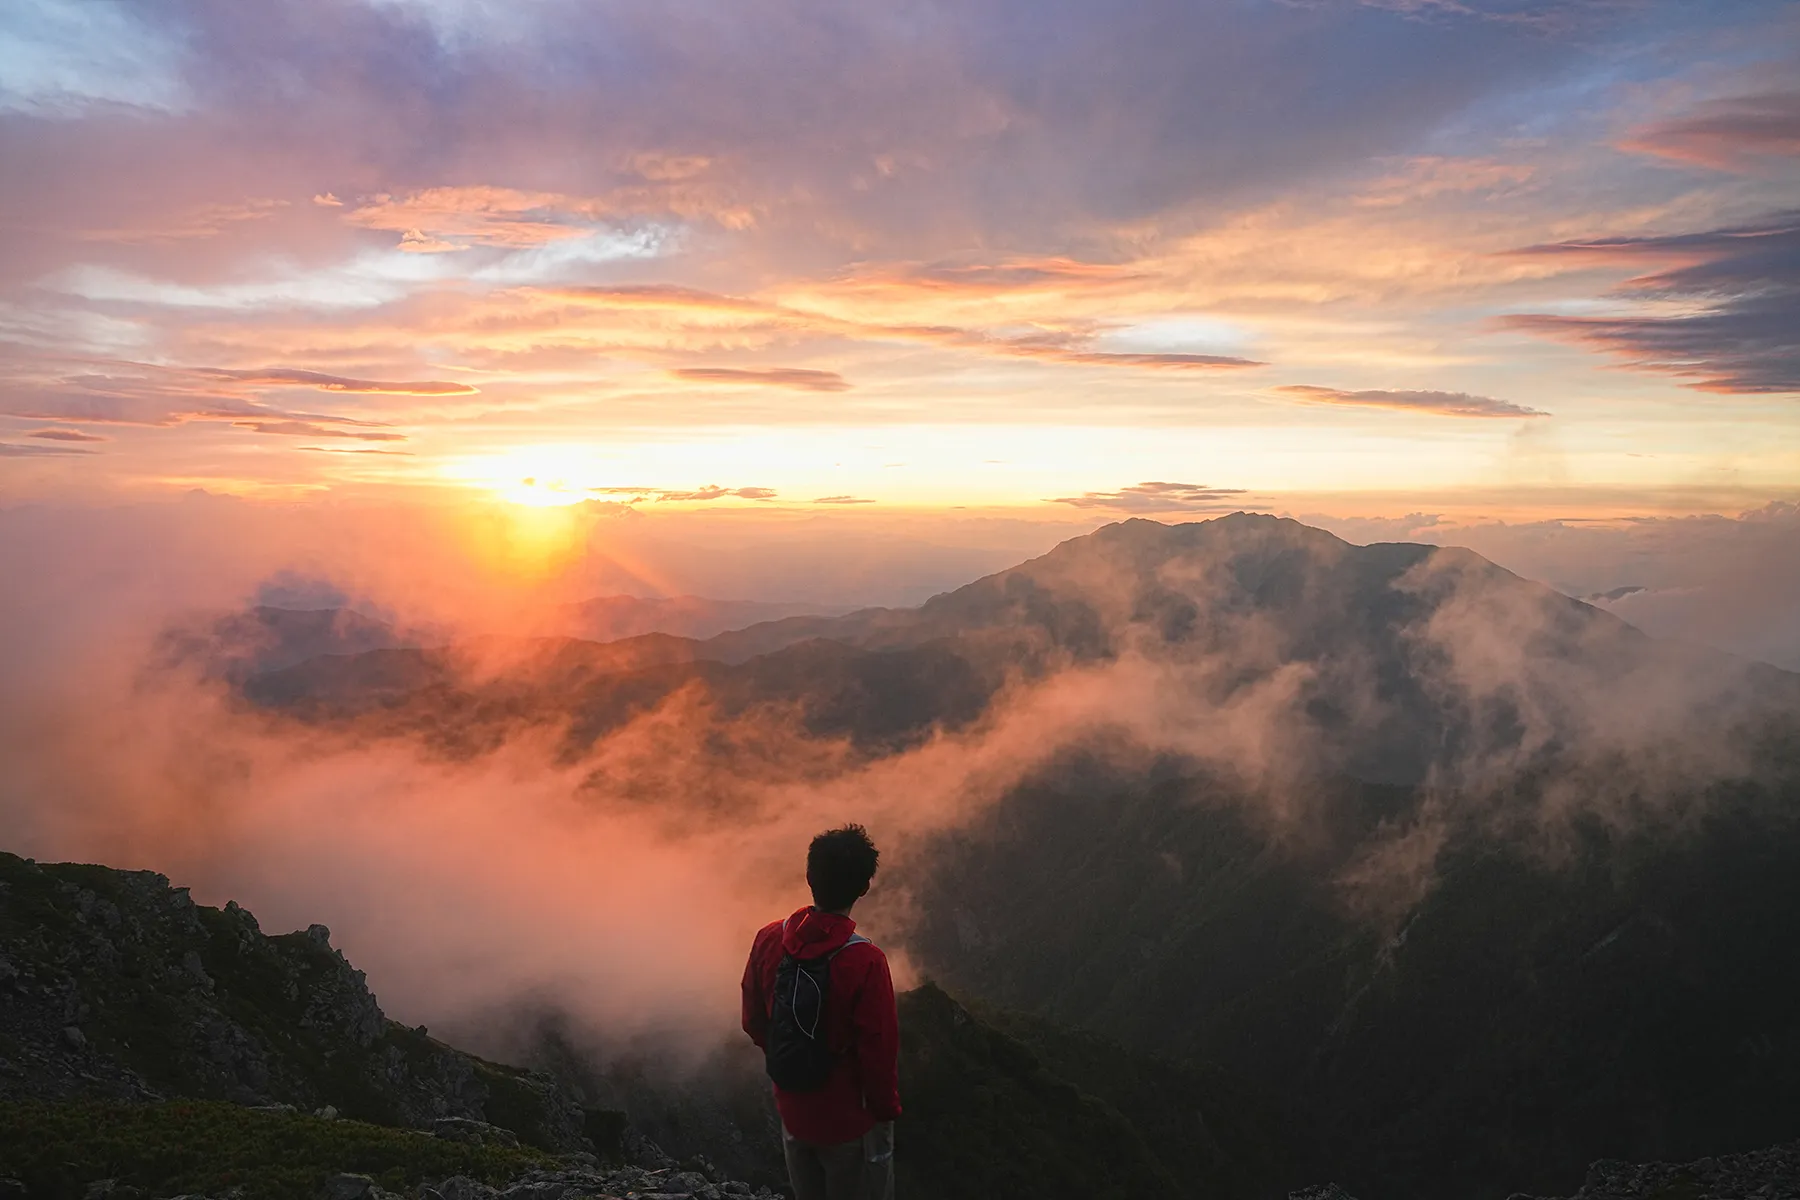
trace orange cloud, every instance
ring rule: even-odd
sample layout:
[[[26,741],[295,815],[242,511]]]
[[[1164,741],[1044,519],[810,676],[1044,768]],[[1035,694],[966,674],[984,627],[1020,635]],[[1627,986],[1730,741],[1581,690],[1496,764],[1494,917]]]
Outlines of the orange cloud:
[[[674,490],[620,487],[594,487],[586,490],[597,495],[628,497],[624,502],[628,504],[646,500],[684,502],[703,502],[731,498],[758,500],[768,500],[777,497],[777,490],[765,487],[745,487],[729,488],[714,484],[691,490]]]
[[[689,382],[776,387],[819,392],[839,392],[849,390],[851,385],[837,372],[799,368],[742,369],[738,368],[679,368],[668,372],[675,377]]]
[[[24,445],[9,443],[0,443],[0,458],[56,457],[63,456],[90,455],[96,451],[71,446],[51,445]]]
[[[1078,496],[1053,498],[1050,502],[1088,509],[1099,509],[1132,513],[1227,512],[1242,506],[1238,498],[1247,494],[1245,489],[1210,487],[1206,485],[1160,481],[1147,481],[1112,492],[1085,492]]]
[[[1542,417],[1552,414],[1504,400],[1467,393],[1426,390],[1348,390],[1308,385],[1286,385],[1275,390],[1310,403],[1391,409],[1460,417],[1491,418]]]
[[[405,435],[396,433],[355,429],[335,429],[304,421],[292,420],[268,421],[249,421],[240,420],[231,422],[235,427],[246,429],[259,434],[310,437],[335,437],[382,442],[406,440]]]
[[[366,197],[342,214],[352,226],[401,234],[399,249],[423,252],[443,252],[481,246],[523,250],[555,241],[589,236],[602,223],[638,218],[706,219],[732,230],[745,230],[756,224],[756,208],[732,200],[724,187],[702,180],[712,161],[699,156],[640,155],[635,168],[642,181],[588,196],[522,190],[494,185],[440,186],[405,194],[381,193]],[[314,201],[331,207],[336,197]]]
[[[540,289],[536,294],[552,298],[616,309],[638,309],[689,312],[696,311],[775,316],[789,312],[777,305],[746,298],[729,296],[689,287],[669,284],[644,284],[607,287],[576,287],[556,289]]]
[[[1076,365],[1174,369],[1214,369],[1262,366],[1260,361],[1232,356],[1203,354],[1102,352],[1088,348],[1099,331],[1091,329],[1044,329],[1034,333],[1004,333],[955,325],[901,324],[857,320],[788,305],[673,286],[652,285],[634,287],[549,289],[540,294],[606,309],[652,309],[683,315],[694,314],[714,318],[741,318],[745,326],[800,335],[842,338],[857,341],[899,341],[929,344],[1005,357],[1028,358]]]
[[[887,294],[911,291],[935,295],[948,294],[981,296],[1008,295],[1031,292],[1061,295],[1074,291],[1109,291],[1140,286],[1153,277],[1133,265],[1094,263],[1061,257],[1008,259],[993,264],[939,265],[908,263],[862,267],[836,282],[834,291]]]
[[[76,430],[52,429],[34,430],[26,435],[32,438],[64,442],[98,442],[110,440],[102,436]]]
[[[0,372],[0,413],[32,419],[87,424],[116,424],[171,427],[194,421],[248,422],[252,425],[295,422],[316,426],[379,428],[384,423],[354,416],[298,410],[264,404],[254,396],[254,388],[293,386],[350,394],[459,395],[475,391],[466,385],[450,383],[396,383],[351,378],[283,368],[244,370],[169,367],[113,360],[77,360],[84,369],[50,376],[34,371]],[[49,440],[91,440],[94,435],[73,435],[68,431],[44,431]]]
[[[585,203],[557,193],[527,192],[501,187],[435,187],[404,196],[384,193],[369,197],[343,215],[347,222],[364,228],[400,233],[403,246],[409,239],[415,248],[459,249],[474,245],[525,248],[561,239],[586,236],[595,214]]]
[[[1402,160],[1395,171],[1369,184],[1352,201],[1356,206],[1370,208],[1394,207],[1447,195],[1480,194],[1490,196],[1515,195],[1534,178],[1537,170],[1529,164],[1500,162],[1492,159],[1421,156]]]
[[[85,241],[131,243],[177,242],[214,237],[234,225],[268,218],[289,205],[286,200],[262,198],[232,203],[216,203],[200,205],[170,223],[152,226],[89,230],[78,236]]]
[[[201,374],[224,379],[229,379],[253,386],[299,386],[316,388],[320,390],[351,393],[432,396],[476,394],[480,389],[468,384],[442,381],[420,381],[398,382],[348,378],[304,370],[273,368],[254,370],[234,370],[207,368],[200,370]]]

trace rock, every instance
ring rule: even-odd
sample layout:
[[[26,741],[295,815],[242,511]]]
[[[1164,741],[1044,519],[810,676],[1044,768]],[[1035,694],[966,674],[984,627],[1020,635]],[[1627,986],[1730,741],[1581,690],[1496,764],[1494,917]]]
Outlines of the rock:
[[[631,1153],[632,1147],[628,1144],[627,1133],[630,1127],[626,1112],[613,1109],[586,1109],[583,1113],[582,1130],[598,1154],[608,1159],[615,1160],[636,1156]]]
[[[314,1116],[326,1120],[336,1120],[339,1114],[335,1106],[328,1104],[314,1111]]]
[[[1569,1200],[1638,1200],[1649,1197],[1691,1197],[1695,1200],[1746,1200],[1751,1197],[1800,1198],[1800,1141],[1740,1154],[1704,1158],[1685,1164],[1623,1162],[1616,1160],[1598,1160],[1590,1166],[1582,1188]],[[1513,1200],[1546,1200],[1519,1194]]]
[[[496,1190],[465,1176],[452,1176],[433,1186],[419,1188],[420,1200],[492,1200],[497,1195]]]
[[[563,1195],[570,1190],[570,1182],[554,1179],[516,1183],[497,1192],[500,1200],[560,1200]]]
[[[61,1031],[62,1040],[69,1049],[79,1050],[85,1048],[89,1042],[82,1030],[76,1026],[70,1025],[64,1027]]]
[[[1325,1183],[1311,1186],[1289,1193],[1288,1200],[1355,1200],[1351,1196],[1335,1183]]]
[[[477,1145],[495,1145],[517,1148],[519,1144],[518,1136],[511,1131],[482,1121],[459,1117],[442,1117],[433,1121],[431,1127],[433,1136],[447,1140]]]
[[[214,987],[214,982],[204,967],[201,957],[196,951],[190,949],[183,954],[182,965],[185,972],[194,979],[197,984],[205,990],[211,992]]]
[[[342,1173],[328,1177],[321,1192],[323,1200],[365,1200],[375,1185],[369,1176],[350,1173]]]
[[[10,1177],[0,1177],[0,1200],[26,1200],[28,1194],[24,1183],[20,1180]]]
[[[322,924],[313,923],[305,931],[305,936],[310,940],[323,949],[330,949],[330,939],[331,933],[328,927]]]

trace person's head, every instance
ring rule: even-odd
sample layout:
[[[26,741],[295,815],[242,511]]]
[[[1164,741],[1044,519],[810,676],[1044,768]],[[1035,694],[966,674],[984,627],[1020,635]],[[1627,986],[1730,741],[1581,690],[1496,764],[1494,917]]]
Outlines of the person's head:
[[[867,892],[878,865],[879,853],[862,825],[850,824],[818,834],[810,844],[807,859],[807,880],[813,895],[815,908],[827,911],[845,911]]]

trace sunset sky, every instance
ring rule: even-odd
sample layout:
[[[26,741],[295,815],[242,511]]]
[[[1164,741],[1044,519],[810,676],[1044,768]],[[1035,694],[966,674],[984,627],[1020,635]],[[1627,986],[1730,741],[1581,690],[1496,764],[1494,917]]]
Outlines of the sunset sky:
[[[0,15],[0,495],[10,502],[152,497],[196,488],[249,498],[496,495],[540,505],[1066,508],[1072,517],[1304,506],[1368,515],[1419,507],[1504,516],[1736,512],[1796,494],[1800,443],[1800,8],[1730,0],[1124,0],[1102,3],[605,0],[13,0]]]
[[[580,907],[516,887],[540,853],[544,886],[561,889],[590,845],[552,831],[512,852],[490,844],[519,794],[561,801],[586,783],[547,776],[535,742],[451,796],[437,764],[285,741],[170,668],[170,635],[249,605],[355,608],[431,645],[567,633],[567,604],[612,593],[768,601],[829,610],[917,603],[1122,518],[1197,521],[1243,509],[1294,517],[1355,540],[1460,544],[1639,626],[1800,671],[1800,0],[0,0],[0,791],[5,846],[169,869],[210,854],[299,925],[438,897],[517,898],[531,921]],[[580,910],[636,914],[646,893],[709,897],[734,841],[678,877],[636,861],[625,901]],[[434,891],[384,864],[441,846],[504,865],[485,891],[447,858]],[[96,839],[28,842],[19,816],[65,808],[92,816]],[[130,842],[129,807],[195,836],[195,859],[157,857],[165,841]],[[214,813],[245,809],[247,852],[213,840]],[[1520,651],[1503,621],[1483,648]],[[389,802],[417,818],[377,829]]]

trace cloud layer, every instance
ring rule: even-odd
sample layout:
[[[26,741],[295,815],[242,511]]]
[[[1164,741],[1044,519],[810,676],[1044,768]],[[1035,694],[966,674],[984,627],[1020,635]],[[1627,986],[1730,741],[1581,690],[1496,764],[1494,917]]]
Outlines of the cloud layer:
[[[1246,494],[1244,489],[1218,488],[1195,484],[1157,481],[1147,481],[1111,492],[1087,492],[1077,496],[1055,498],[1052,502],[1073,507],[1139,514],[1175,513],[1209,513],[1234,511],[1242,507],[1241,498]]]
[[[1376,478],[1541,495],[1557,477],[1671,493],[1695,476],[1693,461],[1616,459],[1678,445],[1693,459],[1731,454],[1749,501],[1774,495],[1793,388],[1793,277],[1774,213],[1793,203],[1796,27],[1786,6],[1762,0],[1479,0],[1214,4],[911,0],[875,9],[783,0],[689,9],[645,1],[524,0],[506,9],[458,0],[147,0],[101,17],[85,0],[39,0],[0,29],[0,283],[0,442],[32,445],[38,425],[118,427],[102,454],[9,454],[0,486],[27,497],[215,489],[241,495],[363,496],[400,487],[432,501],[487,475],[482,464],[588,455],[593,483],[681,493],[742,471],[781,496],[1023,506],[1105,492],[1109,480],[1229,477],[1262,493],[1299,460],[1320,488],[1357,491]],[[1731,392],[1756,434],[1734,442],[1692,388]],[[1553,442],[1562,464],[1521,489],[1520,458]],[[1089,466],[1043,446],[1058,436],[1109,449]],[[1515,423],[1437,417],[1527,417],[1554,411],[1529,442]],[[871,451],[893,438],[940,448],[930,453]]]
[[[1674,264],[1627,281],[1614,294],[1659,310],[1641,315],[1615,316],[1520,315],[1507,319],[1512,327],[1593,347],[1615,356],[1634,368],[1676,376],[1701,391],[1743,394],[1800,392],[1800,213],[1786,213],[1759,223],[1684,234],[1562,242],[1519,251],[1523,255],[1608,265]]]
[[[839,392],[849,390],[851,385],[840,375],[834,372],[801,368],[676,368],[669,373],[675,377],[690,382],[771,387],[820,392]]]
[[[1800,159],[1800,91],[1786,90],[1723,98],[1707,101],[1689,115],[1653,123],[1635,130],[1622,144],[1627,149],[1723,170],[1756,170],[1770,159]]]

